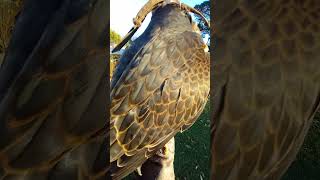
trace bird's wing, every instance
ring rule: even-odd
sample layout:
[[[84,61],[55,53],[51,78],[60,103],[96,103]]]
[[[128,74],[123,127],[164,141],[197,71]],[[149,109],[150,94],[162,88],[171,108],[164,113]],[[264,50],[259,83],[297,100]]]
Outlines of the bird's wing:
[[[314,6],[319,8],[320,2],[313,5],[299,1],[295,1],[288,6],[277,1],[226,1],[215,4],[214,11],[216,15],[214,43],[216,45],[213,58],[213,112],[214,110],[212,133],[212,179],[219,180],[266,179],[278,180],[293,160],[301,145],[316,111],[319,106],[320,96],[320,43],[319,18],[315,17],[320,15]]]
[[[107,95],[105,91],[107,87],[107,71],[106,44],[108,9],[106,0],[96,0],[74,1],[67,0],[47,1],[30,0],[25,1],[25,5],[17,20],[5,58],[0,70],[0,179],[88,179],[105,175],[107,160],[106,150],[107,146],[105,138],[107,122],[106,109]]]
[[[115,179],[119,179],[125,176],[141,165],[149,157],[153,155],[156,151],[164,146],[176,133],[189,127],[194,123],[204,107],[208,97],[209,91],[209,77],[210,69],[209,58],[204,51],[204,44],[199,34],[190,31],[186,31],[182,33],[170,35],[163,33],[157,35],[138,52],[128,65],[122,74],[119,80],[112,90],[111,95],[112,102],[111,113],[111,142],[110,157],[114,168],[113,175]]]

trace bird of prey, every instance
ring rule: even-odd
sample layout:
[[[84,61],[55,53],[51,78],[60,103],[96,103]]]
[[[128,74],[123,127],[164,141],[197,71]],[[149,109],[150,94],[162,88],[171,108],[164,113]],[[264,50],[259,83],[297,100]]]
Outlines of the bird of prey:
[[[0,70],[0,180],[14,180],[85,179],[105,179],[106,173],[106,166],[109,158],[106,153],[107,145],[106,135],[107,119],[106,107],[108,96],[106,92],[108,79],[107,74],[108,69],[107,64],[106,39],[108,28],[108,13],[107,0],[57,0],[53,1],[31,0],[22,1],[21,10],[15,18],[14,28]]]
[[[211,178],[217,180],[279,180],[293,160],[301,146],[320,103],[320,1],[314,0],[299,1],[265,0],[253,1],[241,0],[216,1],[212,9],[215,14],[214,29],[214,41],[212,89],[213,95],[212,151]]]
[[[187,129],[194,123],[203,110],[208,98],[209,92],[210,61],[209,54],[205,52],[205,44],[202,39],[200,34],[196,32],[192,29],[192,21],[191,17],[188,13],[191,8],[177,1],[157,1],[151,0],[144,6],[140,12],[147,13],[153,10],[151,21],[144,33],[136,39],[121,57],[112,79],[111,88],[110,156],[112,179],[119,179],[123,178],[143,164],[147,159],[163,148],[163,146],[179,132]],[[137,28],[133,28],[127,37],[131,37],[131,32],[135,32]],[[143,19],[141,15],[139,12],[137,17]],[[134,21],[139,25],[141,22]]]

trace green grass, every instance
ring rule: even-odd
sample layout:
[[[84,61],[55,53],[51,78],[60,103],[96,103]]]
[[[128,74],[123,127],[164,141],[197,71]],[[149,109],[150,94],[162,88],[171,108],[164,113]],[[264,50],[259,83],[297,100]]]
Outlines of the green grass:
[[[210,107],[209,102],[203,112],[199,118],[191,128],[182,133],[178,133],[175,137],[175,155],[174,166],[175,170],[176,180],[187,180],[202,179],[206,180],[209,179],[210,173]]]
[[[319,180],[320,178],[320,113],[317,113],[317,114],[309,131],[302,147],[296,158],[296,159],[289,168],[288,170],[282,179],[283,180]]]
[[[178,133],[175,137],[175,156],[174,165],[176,180],[192,180],[199,179],[208,180],[210,175],[210,106],[208,102],[206,106],[201,115],[192,127],[182,133]],[[129,177],[125,178],[127,180],[134,180],[132,173]]]
[[[176,180],[190,180],[199,179],[208,180],[210,175],[210,108],[208,103],[206,108],[195,124],[188,130],[182,133],[178,133],[175,138],[176,145],[174,166],[175,170]],[[320,180],[320,112],[316,116],[302,147],[296,159],[285,174],[282,180]]]
[[[210,173],[210,113],[209,106],[208,104],[203,113],[195,124],[188,130],[183,133],[179,133],[176,137],[175,171],[176,179],[188,179],[200,179],[200,174],[204,180],[209,179]],[[283,177],[282,180],[320,180],[320,113],[317,114],[308,133],[303,145],[295,160]]]
[[[208,103],[203,113],[192,127],[183,133],[178,133],[175,137],[175,159],[174,164],[176,180],[187,180],[202,179],[206,180],[209,179],[210,173],[210,107]],[[295,160],[281,180],[320,180],[320,112],[316,116],[308,134],[300,151]],[[133,178],[127,177],[128,180]]]
[[[174,165],[176,180],[187,180],[202,179],[206,180],[209,179],[210,173],[210,111],[210,103],[207,103],[206,107],[201,115],[192,127],[182,133],[178,133],[175,137],[175,156]],[[133,175],[131,175],[124,179],[128,180],[133,179]],[[119,57],[112,56],[112,59],[116,59]]]

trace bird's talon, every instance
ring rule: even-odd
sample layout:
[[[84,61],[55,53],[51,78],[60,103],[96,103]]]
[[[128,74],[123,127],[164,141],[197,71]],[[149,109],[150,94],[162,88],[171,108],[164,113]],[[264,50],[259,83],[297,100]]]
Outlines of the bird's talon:
[[[169,152],[168,153],[168,149],[165,145],[163,148],[159,150],[157,154],[158,154],[159,157],[167,159],[165,158],[168,158]]]
[[[139,176],[142,176],[141,167],[140,165],[136,170]]]

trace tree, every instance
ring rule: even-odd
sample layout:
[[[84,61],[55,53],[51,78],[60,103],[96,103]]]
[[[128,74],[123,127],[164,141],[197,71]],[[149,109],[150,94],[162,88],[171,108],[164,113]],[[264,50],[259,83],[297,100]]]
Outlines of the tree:
[[[117,33],[111,29],[110,30],[110,42],[113,43],[117,44],[120,43],[121,39],[121,36]]]
[[[202,2],[202,3],[195,6],[194,8],[201,12],[208,21],[210,22],[210,1],[209,0]],[[203,34],[201,35],[205,36],[206,34],[209,35],[210,35],[210,30],[205,24],[205,23],[201,17],[197,16],[196,15],[196,20],[199,24],[199,27]]]

